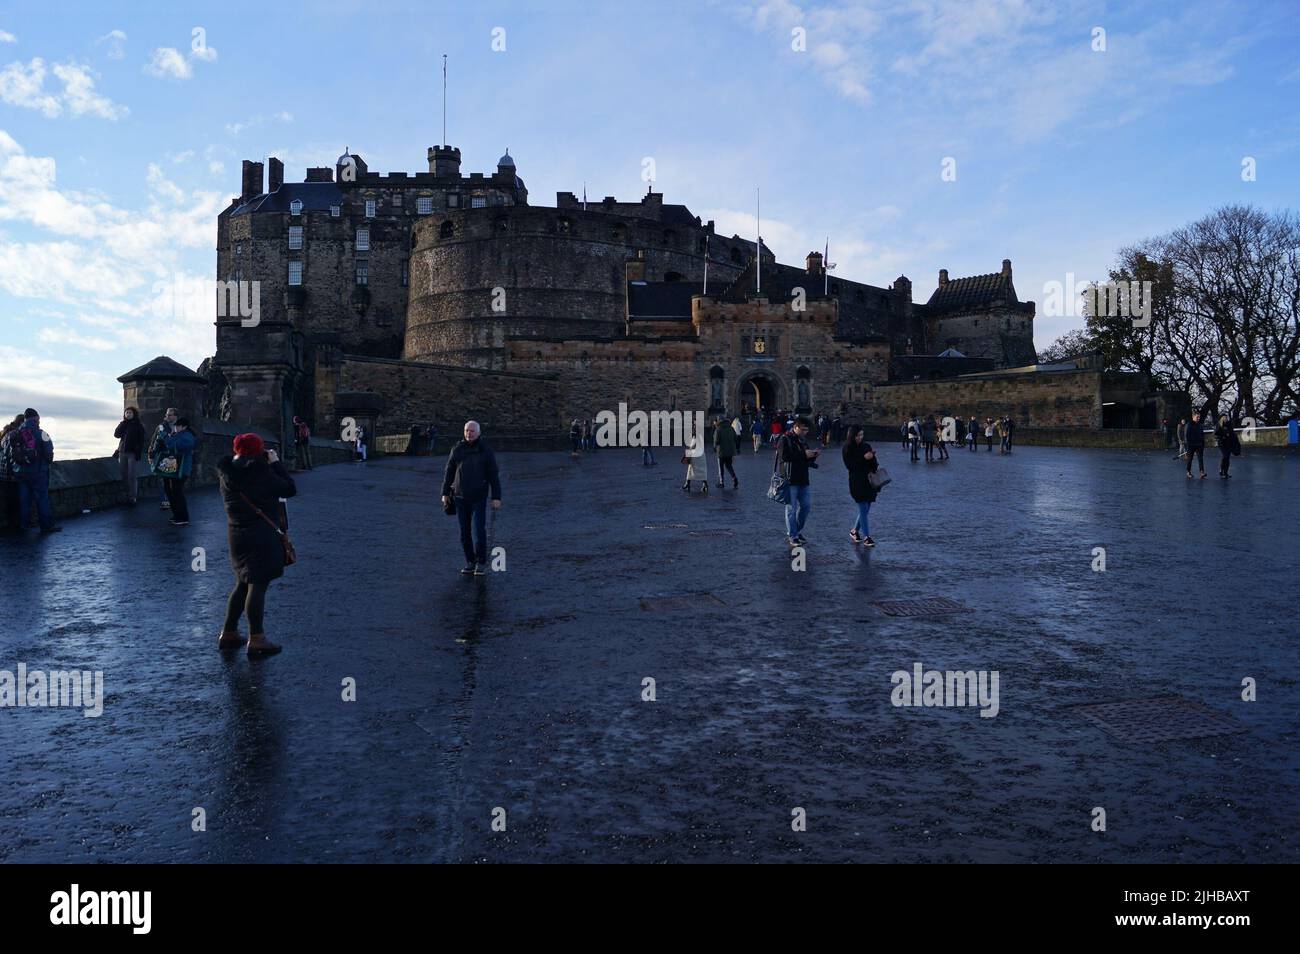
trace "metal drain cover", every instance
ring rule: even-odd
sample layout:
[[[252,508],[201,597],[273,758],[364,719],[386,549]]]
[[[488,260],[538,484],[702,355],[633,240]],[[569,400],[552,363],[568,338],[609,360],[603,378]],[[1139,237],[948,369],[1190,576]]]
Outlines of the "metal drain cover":
[[[688,535],[696,537],[730,537],[734,536],[733,530],[722,528],[710,528],[708,529],[692,530],[688,532]]]
[[[972,612],[971,608],[951,599],[941,597],[915,600],[896,600],[876,601],[871,604],[889,616],[898,617],[916,617],[966,612]]]
[[[668,610],[688,610],[697,609],[703,606],[725,606],[725,602],[713,594],[705,592],[662,594],[640,598],[640,605],[643,610],[663,611]]]
[[[684,523],[651,523],[643,525],[643,529],[651,530],[668,529],[685,529],[689,526]]]
[[[1176,696],[1157,697],[1099,704],[1091,704],[1073,707],[1079,713],[1117,738],[1131,742],[1155,742],[1190,739],[1245,731],[1247,727],[1235,719],[1207,706]]]

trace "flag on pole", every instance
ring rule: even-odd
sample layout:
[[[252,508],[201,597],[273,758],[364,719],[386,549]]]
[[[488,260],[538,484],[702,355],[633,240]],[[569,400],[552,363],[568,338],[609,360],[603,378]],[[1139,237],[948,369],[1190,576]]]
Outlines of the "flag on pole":
[[[709,243],[711,235],[706,233],[704,270],[703,293],[707,297],[708,268],[709,264]]]

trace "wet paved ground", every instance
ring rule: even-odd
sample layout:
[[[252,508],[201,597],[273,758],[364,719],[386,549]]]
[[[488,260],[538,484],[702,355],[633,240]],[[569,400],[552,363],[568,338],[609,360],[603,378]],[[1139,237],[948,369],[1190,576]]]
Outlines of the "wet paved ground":
[[[409,459],[328,467],[303,476],[291,507],[300,561],[271,589],[267,632],[287,648],[269,661],[223,658],[213,645],[230,579],[220,503],[213,489],[194,493],[192,526],[172,529],[152,505],[72,519],[57,537],[0,540],[7,603],[0,635],[0,667],[103,669],[108,699],[98,720],[69,709],[0,709],[0,861],[758,860],[879,861],[1296,861],[1300,803],[1297,458],[1240,458],[1233,480],[1188,481],[1167,454],[1023,447],[1010,456],[956,451],[948,464],[910,464],[896,444],[881,453],[895,479],[872,512],[873,552],[851,546],[845,473],[836,453],[815,474],[807,570],[793,573],[776,506],[764,498],[768,456],[740,458],[741,491],[684,497],[674,453],[646,471],[633,451],[604,451],[576,462],[561,454],[502,455],[506,498],[494,540],[506,548],[507,571],[479,580],[462,578],[453,522],[437,509],[435,462]],[[1150,745],[1115,740],[1072,706],[1174,694],[1240,721],[1240,733]],[[1000,713],[987,719],[974,708],[894,708],[890,673],[924,667],[1000,672]],[[885,617],[873,600],[957,598],[973,612],[919,619]],[[1245,676],[1258,680],[1258,703],[1239,700]],[[191,572],[193,546],[207,547],[207,572]],[[1106,547],[1108,572],[1092,573],[1093,546]],[[1091,831],[1093,806],[1106,808],[1107,832]],[[792,808],[807,810],[807,832],[791,831]],[[357,702],[341,701],[343,678],[357,679]],[[194,807],[206,809],[207,832],[190,830]],[[493,808],[505,808],[507,831],[491,831]],[[641,701],[643,678],[656,680],[656,702]]]

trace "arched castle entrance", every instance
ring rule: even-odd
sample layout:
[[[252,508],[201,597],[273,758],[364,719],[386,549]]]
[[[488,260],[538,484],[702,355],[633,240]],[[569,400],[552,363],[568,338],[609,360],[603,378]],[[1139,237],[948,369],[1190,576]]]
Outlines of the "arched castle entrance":
[[[754,408],[776,410],[783,407],[783,389],[777,376],[767,370],[755,370],[743,374],[737,383],[736,408],[746,405]]]

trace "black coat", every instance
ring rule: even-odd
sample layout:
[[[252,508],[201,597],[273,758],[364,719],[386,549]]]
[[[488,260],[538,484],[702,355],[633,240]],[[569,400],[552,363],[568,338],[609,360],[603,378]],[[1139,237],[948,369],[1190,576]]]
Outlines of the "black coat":
[[[296,484],[280,462],[270,464],[262,457],[234,459],[226,455],[217,465],[220,487],[228,519],[228,539],[231,564],[238,579],[246,583],[269,583],[283,574],[284,564],[283,545],[275,529],[265,521],[241,498],[240,493],[247,495],[264,514],[278,523],[281,518],[280,497],[288,498],[296,494]]]
[[[142,425],[136,416],[129,421],[125,419],[119,422],[114,432],[114,437],[122,441],[122,448],[136,460],[140,460],[144,449],[146,436]]]
[[[876,472],[879,466],[878,460],[874,458],[867,460],[864,456],[867,451],[871,449],[871,445],[865,442],[861,444],[851,442],[845,444],[842,451],[843,460],[849,472],[849,492],[855,502],[875,502],[879,491],[871,486],[868,475]]]
[[[494,453],[481,437],[472,443],[462,440],[455,445],[449,455],[445,471],[441,495],[458,497],[468,502],[476,502],[490,496],[494,500],[501,500],[501,489],[498,467]]]

